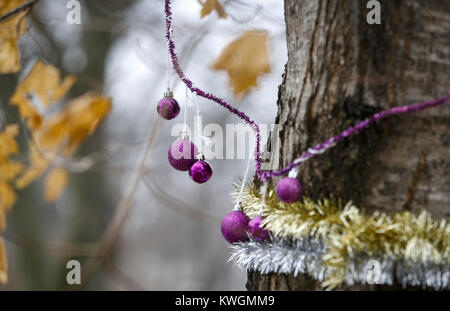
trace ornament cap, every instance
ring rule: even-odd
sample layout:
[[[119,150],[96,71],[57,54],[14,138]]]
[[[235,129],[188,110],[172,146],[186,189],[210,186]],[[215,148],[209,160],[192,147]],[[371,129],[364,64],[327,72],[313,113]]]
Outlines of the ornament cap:
[[[173,98],[173,92],[169,89],[167,89],[164,93],[164,97],[167,98]]]
[[[233,210],[234,211],[241,211],[241,202],[238,202],[234,205]]]
[[[196,156],[196,159],[200,161],[205,161],[205,157],[204,154],[200,153],[199,152]]]
[[[181,134],[181,139],[184,140],[190,140],[190,136],[187,130],[183,130]]]

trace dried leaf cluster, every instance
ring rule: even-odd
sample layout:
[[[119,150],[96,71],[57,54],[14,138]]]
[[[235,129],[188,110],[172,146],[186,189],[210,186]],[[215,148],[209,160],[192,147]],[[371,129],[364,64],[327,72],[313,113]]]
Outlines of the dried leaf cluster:
[[[0,74],[13,73],[20,70],[20,55],[18,45],[20,36],[25,32],[26,26],[26,11],[21,11],[0,24]],[[0,16],[1,16],[13,10],[26,2],[26,0],[0,0]]]
[[[41,61],[37,61],[29,73],[19,84],[10,100],[10,104],[17,107],[20,116],[26,123],[25,136],[29,137],[27,154],[21,154],[21,160],[15,159],[19,153],[19,146],[16,140],[19,134],[19,125],[15,124],[7,126],[0,134],[0,230],[4,231],[6,224],[6,214],[12,207],[16,201],[16,191],[24,188],[45,174],[45,200],[54,201],[61,195],[69,180],[69,174],[64,165],[87,137],[92,134],[108,114],[111,108],[111,102],[109,98],[103,95],[90,92],[71,100],[63,107],[56,106],[56,112],[51,112],[50,107],[59,104],[74,84],[76,80],[74,76],[68,76],[62,79],[58,69]],[[0,238],[0,282],[7,283],[7,261],[3,242]],[[0,60],[0,67],[4,66]]]

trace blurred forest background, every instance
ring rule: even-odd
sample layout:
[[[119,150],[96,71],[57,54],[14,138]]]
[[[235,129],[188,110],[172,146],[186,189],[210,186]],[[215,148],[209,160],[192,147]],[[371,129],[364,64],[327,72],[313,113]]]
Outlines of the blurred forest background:
[[[173,170],[167,160],[167,149],[175,137],[170,136],[172,126],[183,121],[181,117],[165,123],[156,115],[156,104],[165,90],[166,52],[163,0],[123,0],[81,1],[81,25],[69,25],[66,20],[68,0],[41,0],[34,5],[28,19],[28,30],[20,39],[22,70],[17,74],[0,75],[0,124],[20,122],[16,107],[7,104],[19,82],[39,58],[60,69],[63,75],[74,74],[79,79],[68,95],[72,98],[93,89],[111,96],[113,111],[92,137],[85,142],[74,157],[95,161],[89,169],[71,173],[68,187],[59,200],[50,204],[44,201],[42,179],[19,193],[17,202],[7,217],[8,226],[4,234],[9,264],[9,283],[0,288],[8,290],[50,290],[73,289],[66,282],[66,261],[73,259],[80,260],[83,269],[81,286],[75,289],[99,290],[243,290],[247,274],[227,262],[229,250],[220,233],[220,220],[232,207],[229,194],[245,169],[246,160],[211,160],[214,171],[213,179],[204,185],[193,184],[186,173]],[[239,107],[260,123],[273,124],[276,113],[276,97],[287,58],[283,0],[225,0],[221,2],[227,14],[227,18],[220,18],[216,10],[201,19],[202,5],[196,0],[180,0],[173,3],[174,21],[174,35],[182,68],[197,85],[230,102],[236,102],[225,71],[213,71],[212,65],[226,46],[248,30],[267,30],[269,37],[268,46],[270,53],[271,72],[261,77],[258,87],[239,102]],[[200,99],[203,123],[236,124],[241,121],[213,103]],[[146,146],[152,147],[142,180],[135,188],[136,167]],[[182,105],[186,99],[185,88],[173,73],[171,79],[175,96]],[[193,107],[188,121],[192,125]],[[22,137],[21,148],[28,142]]]

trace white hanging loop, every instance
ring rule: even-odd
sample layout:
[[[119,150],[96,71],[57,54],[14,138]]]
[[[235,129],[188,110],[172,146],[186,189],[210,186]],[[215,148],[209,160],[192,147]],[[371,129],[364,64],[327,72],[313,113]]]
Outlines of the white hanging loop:
[[[233,209],[235,211],[237,211],[241,209],[242,199],[243,193],[246,183],[248,176],[250,164],[253,158],[249,153],[245,171],[240,190],[237,200],[237,201]],[[248,150],[252,150],[256,147],[254,146],[249,146],[252,147]]]
[[[199,103],[199,98],[197,95],[196,108],[196,115],[198,119],[199,120],[200,120]],[[198,128],[197,132],[198,138],[199,143],[203,144],[202,138],[201,131],[202,133],[200,126],[197,126]]]
[[[258,216],[262,216],[264,209],[266,205],[266,195],[268,186],[268,182],[264,182],[261,186],[260,189],[262,200],[262,202]]]
[[[189,97],[188,94],[188,89],[186,86],[185,91],[185,95],[186,99],[185,97],[184,109],[185,107],[184,112],[184,130],[187,131],[187,113]]]
[[[298,174],[299,174],[299,170],[298,167],[295,167],[289,171],[288,176],[288,177],[293,178],[297,178]]]
[[[247,162],[247,164],[246,169],[244,175],[241,186],[237,201],[233,209],[235,211],[239,211],[241,208],[243,192],[245,187],[251,161],[252,157],[250,155]]]
[[[195,127],[197,127],[197,132],[194,140],[198,150],[198,155],[197,159],[201,160],[201,159],[205,160],[205,157],[203,153],[204,139],[202,135],[202,118],[200,113],[199,104],[200,99],[198,95],[195,103],[196,107],[196,113],[194,117],[194,130],[195,132]],[[192,105],[194,105],[193,101],[192,100]]]
[[[188,106],[187,104],[189,99],[188,96],[188,89],[186,86],[185,96],[186,96],[184,104],[184,110],[183,125],[183,129],[181,134],[181,138],[185,140],[190,140],[190,137],[187,125],[187,114]]]
[[[167,58],[166,71],[167,87],[167,91],[170,91],[170,64],[171,66],[170,58],[170,54],[171,53],[167,52]],[[168,46],[168,43],[167,44]]]

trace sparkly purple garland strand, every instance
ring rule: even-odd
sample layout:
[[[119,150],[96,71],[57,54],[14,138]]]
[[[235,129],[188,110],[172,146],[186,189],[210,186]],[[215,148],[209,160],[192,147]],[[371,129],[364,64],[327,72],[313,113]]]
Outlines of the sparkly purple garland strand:
[[[210,93],[208,93],[194,86],[193,82],[186,77],[179,64],[177,56],[175,52],[175,45],[172,39],[172,21],[171,0],[166,0],[165,3],[166,36],[168,43],[168,48],[174,69],[180,78],[191,92],[207,99],[215,102],[228,110],[246,122],[254,130],[256,137],[256,148],[255,152],[256,170],[258,176],[261,180],[265,179],[261,170],[260,155],[260,131],[259,126],[244,113],[235,108],[222,99],[221,99]]]
[[[389,116],[403,114],[420,111],[429,108],[435,107],[444,104],[450,100],[450,94],[436,100],[410,105],[396,107],[378,112],[355,125],[348,128],[341,133],[309,149],[290,164],[281,170],[277,171],[262,171],[260,159],[260,130],[257,124],[244,113],[233,107],[223,100],[194,86],[193,82],[186,77],[179,65],[177,56],[175,52],[175,45],[172,39],[172,21],[171,0],[165,0],[166,37],[168,42],[168,48],[174,69],[180,78],[192,93],[215,102],[230,111],[251,126],[255,133],[256,137],[256,149],[255,153],[256,173],[259,179],[264,182],[268,181],[271,177],[284,175],[297,166],[318,154],[321,154],[334,146],[345,138],[357,134],[368,127],[373,123]]]
[[[347,137],[358,134],[358,133],[367,128],[373,123],[389,116],[403,114],[420,111],[429,108],[435,107],[450,101],[450,94],[447,95],[438,99],[411,105],[401,106],[381,111],[365,119],[354,126],[351,126],[341,133],[309,149],[299,157],[295,159],[292,163],[287,166],[280,171],[266,172],[263,173],[265,178],[269,178],[273,176],[279,176],[287,173],[296,166],[300,165],[301,163],[318,154],[324,153],[325,151],[334,146],[342,140]]]

